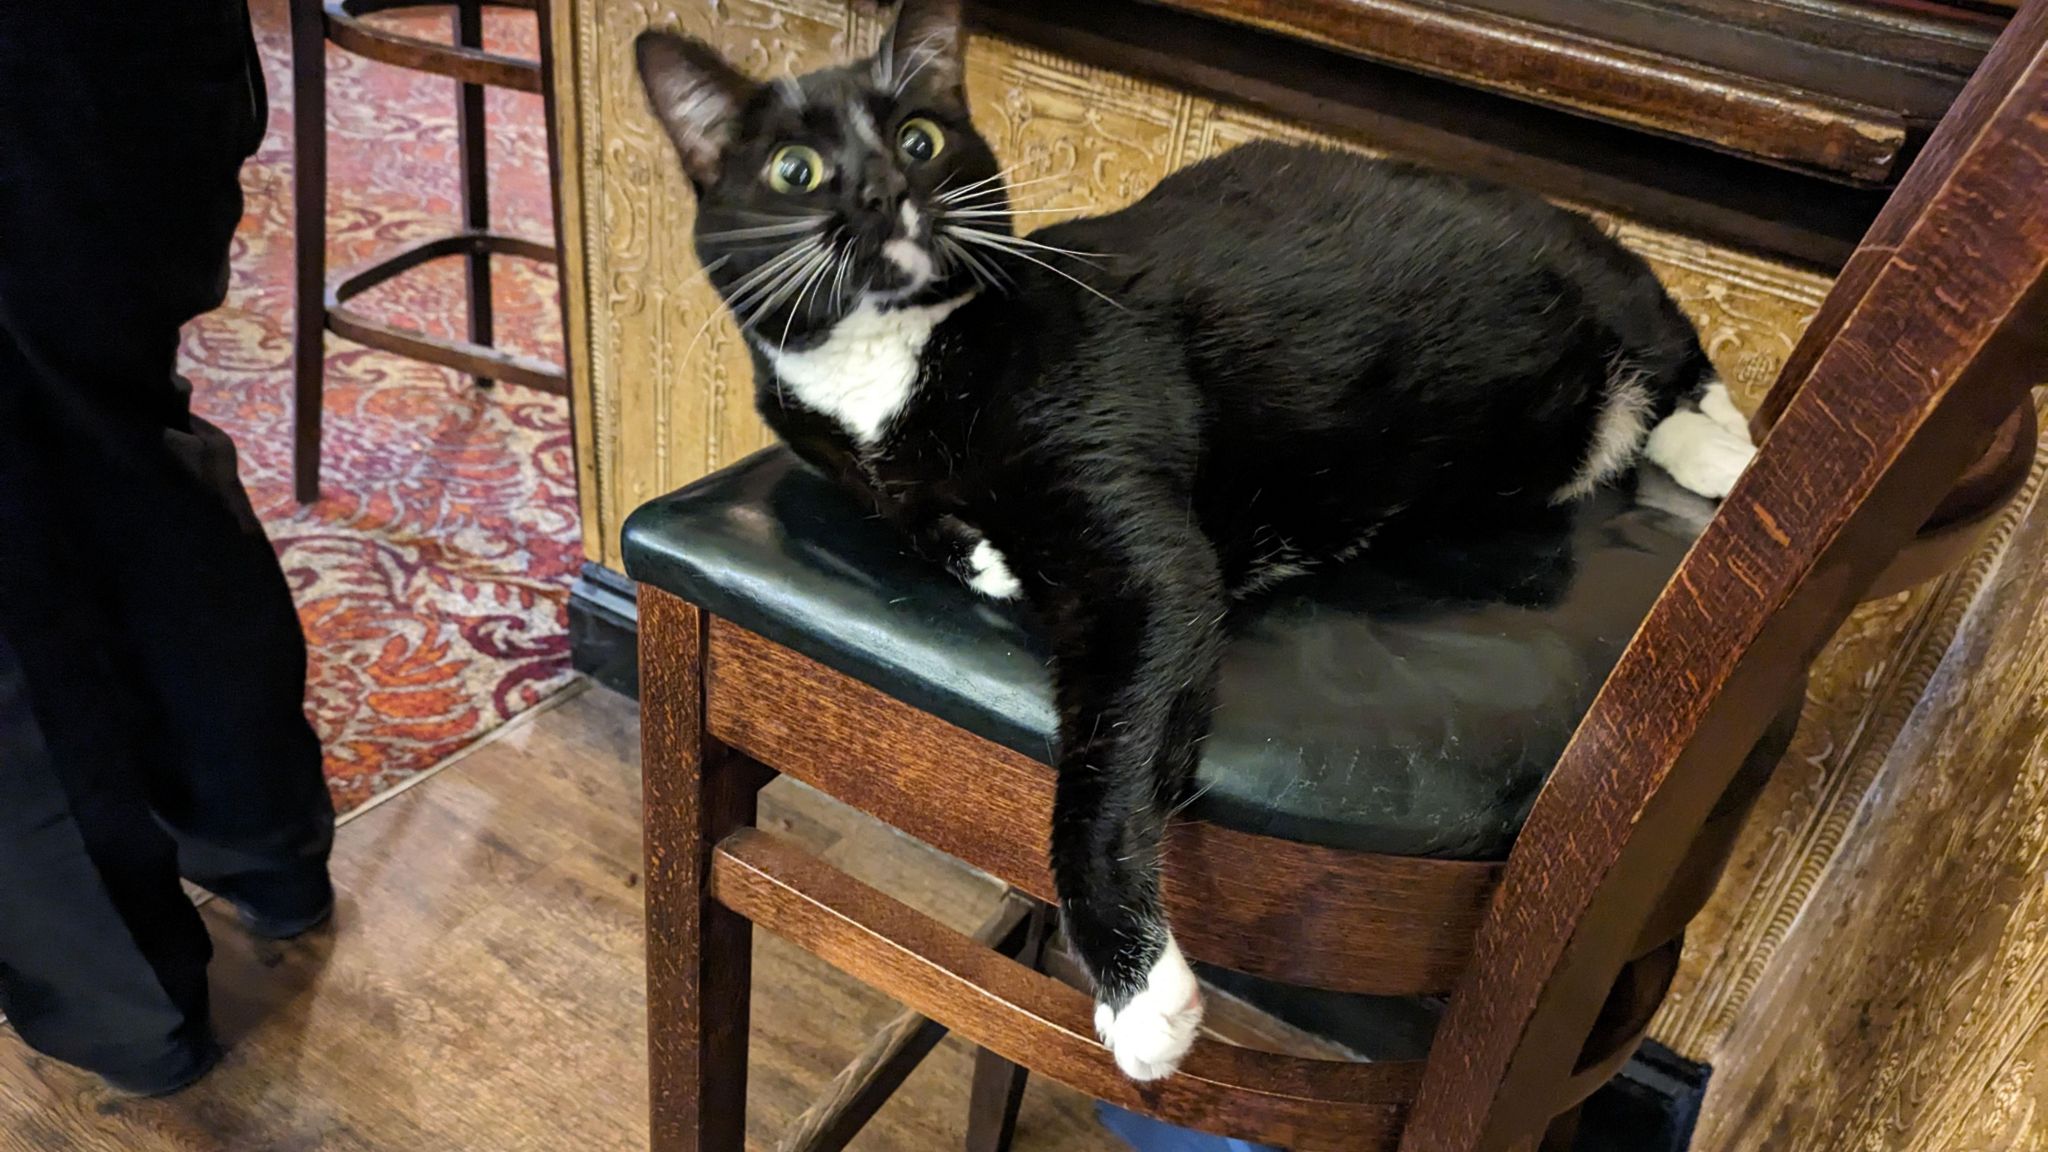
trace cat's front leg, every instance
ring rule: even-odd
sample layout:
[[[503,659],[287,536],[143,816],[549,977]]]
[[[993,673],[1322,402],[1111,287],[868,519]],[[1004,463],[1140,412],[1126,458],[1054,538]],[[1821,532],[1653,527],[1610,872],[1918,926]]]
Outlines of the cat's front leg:
[[[930,530],[931,535],[922,551],[939,562],[976,593],[995,600],[1011,600],[1021,596],[1022,587],[1004,555],[977,529],[951,514],[936,518]]]

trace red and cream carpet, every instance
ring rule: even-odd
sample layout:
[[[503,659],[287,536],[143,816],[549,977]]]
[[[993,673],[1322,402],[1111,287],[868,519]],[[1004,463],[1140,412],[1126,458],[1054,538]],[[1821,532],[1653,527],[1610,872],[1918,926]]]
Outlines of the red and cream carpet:
[[[329,782],[342,811],[402,783],[568,683],[566,596],[581,555],[567,403],[520,388],[476,389],[456,374],[328,338],[323,499],[303,508],[291,496],[292,153],[289,38],[284,0],[258,0],[253,6],[273,106],[269,136],[242,176],[248,204],[233,254],[234,279],[226,305],[187,329],[181,368],[194,382],[199,412],[233,433],[240,449],[243,475],[293,585],[312,654],[307,708],[326,748]],[[453,83],[364,61],[329,47],[329,267],[364,263],[397,244],[444,232],[459,220]],[[499,229],[546,239],[551,227],[543,116],[539,97],[493,92],[489,109],[493,219]],[[494,262],[499,341],[548,360],[559,357],[560,329],[553,270],[507,259]],[[445,260],[406,275],[359,300],[365,311],[452,337],[464,323],[459,264]],[[486,33],[493,49],[530,56],[536,51],[531,16],[496,10]],[[446,37],[447,9],[393,19],[425,36]]]

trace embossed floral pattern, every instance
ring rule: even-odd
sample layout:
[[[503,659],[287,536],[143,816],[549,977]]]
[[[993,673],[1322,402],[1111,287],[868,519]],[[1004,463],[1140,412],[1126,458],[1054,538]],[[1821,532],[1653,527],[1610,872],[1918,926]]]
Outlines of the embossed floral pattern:
[[[325,745],[330,786],[344,811],[401,782],[543,699],[567,682],[566,594],[580,557],[569,419],[565,401],[514,387],[479,390],[465,377],[327,337],[323,499],[303,509],[291,496],[292,143],[289,34],[284,0],[260,0],[252,6],[272,101],[270,134],[242,174],[248,204],[232,255],[233,280],[226,305],[187,328],[180,367],[195,382],[197,410],[235,435],[243,477],[285,566],[310,643],[308,711]],[[459,220],[453,82],[366,62],[329,47],[329,268],[370,261],[397,244],[445,232]],[[551,230],[543,113],[538,97],[493,92],[489,104],[493,218],[498,229],[544,238]],[[549,360],[561,354],[553,269],[502,259],[494,264],[497,329],[503,344]],[[452,337],[464,326],[461,267],[441,260],[359,298],[371,314]],[[531,15],[492,9],[486,39],[496,50],[531,56],[537,48]],[[446,9],[386,18],[419,36],[446,37]]]

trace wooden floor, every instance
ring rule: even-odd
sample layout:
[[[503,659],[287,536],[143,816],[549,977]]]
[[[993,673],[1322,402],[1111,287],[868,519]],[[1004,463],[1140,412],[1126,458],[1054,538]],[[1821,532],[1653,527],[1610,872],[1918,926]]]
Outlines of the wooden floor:
[[[218,949],[212,972],[217,1022],[232,1051],[223,1066],[198,1086],[166,1101],[119,1098],[90,1077],[33,1054],[0,1027],[0,1152],[636,1152],[646,1146],[637,726],[632,702],[594,687],[526,719],[438,774],[348,821],[339,834],[333,869],[341,895],[334,930],[282,946],[251,941],[218,903],[204,909]],[[896,1006],[781,941],[757,933],[749,1146],[763,1150]],[[820,796],[781,780],[764,795],[762,823],[804,841],[843,867],[965,930],[994,905],[991,886]],[[852,1146],[877,1152],[916,1152],[960,1147],[971,1050],[949,1037]],[[1020,1118],[1018,1151],[1107,1152],[1124,1147],[1094,1123],[1090,1101],[1056,1085],[1034,1079]]]

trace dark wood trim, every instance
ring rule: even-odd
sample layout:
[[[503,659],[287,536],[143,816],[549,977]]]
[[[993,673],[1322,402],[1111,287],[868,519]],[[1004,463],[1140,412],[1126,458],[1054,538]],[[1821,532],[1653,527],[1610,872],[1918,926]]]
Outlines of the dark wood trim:
[[[1674,43],[1642,48],[1591,29],[1611,28],[1629,15],[1625,6],[1578,0],[1579,7],[1603,9],[1565,26],[1534,17],[1573,19],[1550,4],[1449,4],[1408,0],[1154,0],[1169,6],[1263,29],[1524,101],[1696,142],[1727,152],[1868,186],[1891,183],[1903,167],[1913,130],[1904,110],[1811,88],[1827,59],[1811,52],[1798,83],[1775,80],[1695,57],[1693,48],[1715,45],[1712,25],[1662,12],[1667,36],[1686,33],[1693,44],[1683,51]],[[1947,101],[1932,93],[1920,96],[1923,124],[1937,118]],[[1923,78],[1931,89],[1941,77],[1904,68],[1893,83]],[[1771,59],[1751,43],[1744,46],[1751,62]],[[1961,86],[1958,77],[1949,79],[1948,96]]]
[[[1881,191],[1854,188],[1676,140],[1535,105],[1274,34],[1131,0],[1036,0],[1027,6],[982,1],[968,10],[980,30],[1081,61],[1188,90],[1269,115],[1291,120],[1455,172],[1527,188],[1549,197],[1826,271],[1841,267],[1885,201]]]
[[[1684,1059],[1654,1040],[1645,1040],[1621,1071],[1581,1105],[1578,1152],[1687,1152],[1711,1074],[1708,1066]]]
[[[1815,318],[1811,321],[1752,421],[1759,435],[1773,426],[1793,397],[1803,388],[1818,360],[1870,288],[1955,167],[1977,140],[1977,127],[2032,63],[2023,52],[1994,52],[1954,104],[1951,115],[1934,133],[1920,158],[1876,217],[1853,258],[1846,263]],[[2015,20],[2008,33],[2026,37],[2040,34],[2029,22],[2041,18],[2033,13]]]

